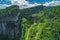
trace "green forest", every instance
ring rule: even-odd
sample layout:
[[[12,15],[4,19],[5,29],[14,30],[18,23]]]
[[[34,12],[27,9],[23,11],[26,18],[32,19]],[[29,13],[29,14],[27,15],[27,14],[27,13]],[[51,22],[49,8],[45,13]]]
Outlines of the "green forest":
[[[13,38],[14,39],[10,38],[9,39],[9,35],[7,38],[5,34],[5,36],[2,34],[3,35],[2,38],[0,34],[0,40],[60,40],[60,6],[56,6],[50,7],[42,6],[42,5],[29,8],[19,9],[19,7],[15,5],[12,6],[11,6],[5,9],[0,9],[0,19],[5,17],[9,17],[14,18],[16,16],[17,16],[18,13],[20,13],[19,17],[18,15],[18,20],[15,22],[18,24],[19,28],[19,32],[18,36]],[[13,29],[15,27],[15,23],[13,23],[14,21],[13,22],[9,21],[10,22],[6,22],[7,27]],[[0,23],[2,23],[1,20]],[[9,25],[10,25],[10,26],[9,27]],[[12,25],[13,25],[13,26],[12,27]]]

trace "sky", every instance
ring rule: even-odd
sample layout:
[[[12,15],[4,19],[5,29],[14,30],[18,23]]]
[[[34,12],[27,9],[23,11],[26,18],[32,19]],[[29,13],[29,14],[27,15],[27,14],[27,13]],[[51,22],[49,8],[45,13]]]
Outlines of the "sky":
[[[60,5],[60,0],[0,0],[0,8],[4,8],[8,7],[12,5],[17,5],[21,7],[22,8],[35,6],[40,5],[49,6],[53,6]]]
[[[26,0],[30,3],[41,3],[42,4],[46,2],[51,2],[53,0]]]
[[[33,4],[34,3],[43,3],[53,1],[51,0],[25,0],[28,1],[28,2]],[[0,4],[11,4],[10,0],[0,0]],[[18,0],[18,1],[19,1],[20,0]],[[23,1],[24,0],[22,0],[22,1]]]

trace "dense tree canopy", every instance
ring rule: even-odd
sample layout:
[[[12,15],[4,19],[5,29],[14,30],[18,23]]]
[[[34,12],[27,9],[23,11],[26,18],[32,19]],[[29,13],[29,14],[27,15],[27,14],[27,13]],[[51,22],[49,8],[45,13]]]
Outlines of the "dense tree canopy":
[[[32,13],[32,14],[31,18],[26,18],[28,17],[21,18],[24,19],[23,21],[22,19],[22,27],[23,27],[22,31],[23,31],[21,36],[22,36],[21,40],[60,40],[60,24],[59,26],[60,22],[60,6],[54,6],[56,7],[52,7],[46,10],[42,10],[37,12],[38,13]],[[26,10],[28,10],[27,8]],[[31,12],[33,12],[32,10]],[[28,11],[27,13],[29,13]],[[35,8],[35,10],[36,10],[36,9]],[[27,16],[27,15],[26,14],[26,16]]]
[[[20,30],[19,38],[20,40],[60,40],[60,6],[53,6],[53,7],[49,7],[49,8],[48,7],[44,7],[44,6],[36,6],[36,7],[32,7],[32,8],[21,9],[21,10],[19,10],[19,7],[18,6],[15,6],[15,5],[11,6],[12,7],[6,8],[6,9],[2,9],[2,10],[0,10],[0,17],[4,16],[5,15],[9,14],[10,16],[12,15],[13,17],[15,13],[17,14],[17,12],[18,10],[20,11],[21,14],[20,14],[20,16],[18,17],[19,19],[17,20],[17,23],[19,27],[19,30]],[[12,22],[8,22],[7,25],[8,28],[14,28],[15,27],[15,23]],[[46,9],[48,9],[46,10]],[[12,14],[10,15],[10,14]],[[9,26],[9,25],[11,25]],[[15,10],[16,9],[16,10]],[[13,26],[14,26],[14,27]]]
[[[0,9],[0,18],[3,17],[9,17],[13,16],[14,18],[14,15],[17,15],[17,11],[19,10],[19,6],[14,5],[9,7],[8,7],[5,9]]]

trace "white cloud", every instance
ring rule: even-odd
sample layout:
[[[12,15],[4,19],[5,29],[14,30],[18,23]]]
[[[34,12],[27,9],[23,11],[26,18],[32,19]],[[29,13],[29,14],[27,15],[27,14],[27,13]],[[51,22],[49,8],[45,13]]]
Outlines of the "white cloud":
[[[27,1],[25,0],[11,0],[11,3],[13,3],[9,5],[5,4],[4,5],[0,4],[0,8],[3,9],[12,5],[18,5],[20,8],[26,8],[35,6],[40,5],[42,5],[37,3],[31,4]]]
[[[0,4],[0,9],[3,9],[10,6],[12,5],[2,4],[4,5]]]
[[[44,2],[46,3],[42,5],[46,6],[55,6],[60,5],[60,1],[53,1],[49,2]]]
[[[14,4],[25,5],[30,4],[25,0],[11,0],[12,4]]]
[[[37,6],[37,5],[41,5],[42,4],[35,3],[34,4],[22,5],[22,8],[27,8]]]
[[[50,6],[49,5],[54,3],[54,1],[50,1],[52,2],[44,2],[46,3],[42,5],[46,6]]]
[[[19,8],[24,8],[31,7],[39,5],[42,5],[37,3],[31,4],[27,1],[25,0],[18,0],[20,1],[16,0],[11,0],[12,4],[13,5],[17,5],[21,7]]]

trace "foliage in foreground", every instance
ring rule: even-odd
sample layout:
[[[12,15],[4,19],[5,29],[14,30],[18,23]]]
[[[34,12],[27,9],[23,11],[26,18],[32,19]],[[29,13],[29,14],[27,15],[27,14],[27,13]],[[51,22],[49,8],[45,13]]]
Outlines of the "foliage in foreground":
[[[29,21],[29,17],[28,19],[25,17],[22,18],[22,31],[21,40],[60,40],[60,10],[59,6],[55,6],[57,7],[53,7],[49,9],[47,10],[49,11],[41,11],[37,13],[33,14],[32,15],[31,19]]]

